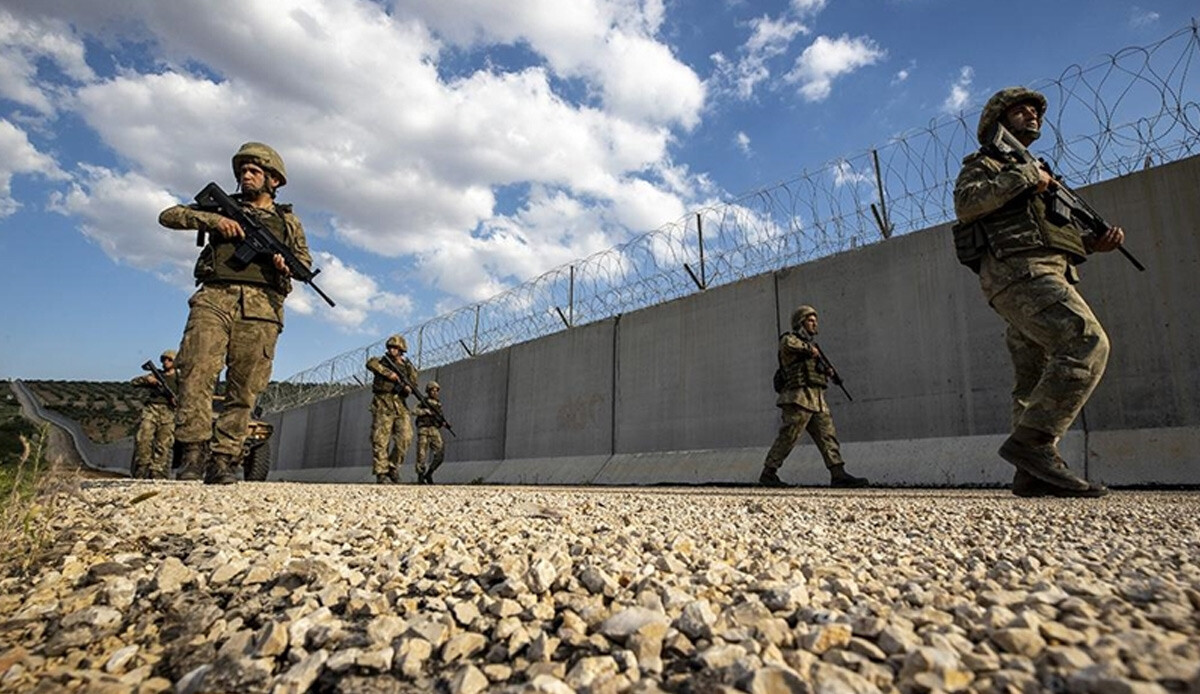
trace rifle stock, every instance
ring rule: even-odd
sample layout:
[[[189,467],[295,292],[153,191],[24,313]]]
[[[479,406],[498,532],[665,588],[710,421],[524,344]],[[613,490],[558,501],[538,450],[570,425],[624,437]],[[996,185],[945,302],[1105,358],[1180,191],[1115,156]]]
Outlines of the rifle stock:
[[[203,210],[216,212],[237,222],[246,234],[234,252],[234,259],[243,266],[264,258],[270,259],[275,255],[282,256],[292,278],[309,285],[330,307],[335,307],[335,302],[319,288],[312,279],[321,271],[310,268],[298,259],[287,246],[278,240],[261,222],[245,212],[239,203],[232,198],[215,182],[210,182],[195,197],[195,201]],[[202,243],[203,233],[198,236],[198,243]]]
[[[1044,159],[1036,158],[1028,150],[1002,123],[997,123],[991,144],[1001,153],[1014,155],[1023,163],[1035,164],[1047,171],[1057,184],[1051,191],[1047,191],[1048,214],[1057,217],[1061,223],[1075,221],[1089,233],[1098,238],[1107,232],[1111,226],[1081,197],[1063,181],[1061,176],[1056,175]],[[1146,271],[1145,266],[1129,251],[1122,245],[1118,245],[1117,249],[1139,271]]]

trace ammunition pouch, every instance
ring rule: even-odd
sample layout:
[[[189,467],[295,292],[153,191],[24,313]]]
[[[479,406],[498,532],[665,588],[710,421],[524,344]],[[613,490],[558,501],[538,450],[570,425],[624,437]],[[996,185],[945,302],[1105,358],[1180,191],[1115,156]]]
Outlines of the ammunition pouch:
[[[956,222],[952,228],[953,239],[957,259],[962,264],[968,267],[978,275],[982,261],[988,250],[988,241],[983,224],[977,220],[969,223]]]

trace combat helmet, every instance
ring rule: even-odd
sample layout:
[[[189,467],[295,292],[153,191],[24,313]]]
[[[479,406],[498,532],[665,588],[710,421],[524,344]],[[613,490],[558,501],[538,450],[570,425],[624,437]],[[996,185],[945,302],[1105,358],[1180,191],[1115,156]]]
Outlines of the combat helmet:
[[[792,330],[800,330],[803,322],[808,316],[817,314],[816,309],[809,305],[800,305],[793,311],[791,319]]]
[[[400,350],[407,352],[407,343],[404,337],[398,334],[396,334],[389,337],[386,342],[386,347],[399,347]]]
[[[988,144],[995,124],[1000,121],[1007,109],[1017,104],[1028,102],[1033,104],[1038,111],[1039,121],[1044,115],[1048,106],[1046,98],[1039,92],[1024,87],[1016,86],[1002,89],[994,94],[988,101],[982,111],[977,130],[977,138],[981,145]]]
[[[440,385],[435,381],[431,381],[426,384],[425,389],[427,393],[435,389],[440,390]]]
[[[235,179],[239,177],[239,167],[244,163],[252,163],[272,173],[279,180],[278,187],[284,186],[287,180],[286,171],[281,156],[272,148],[265,144],[257,142],[246,142],[239,149],[232,159],[232,163]]]
[[[162,352],[160,356],[160,360],[168,358],[172,360],[176,360],[177,351],[169,349]]]

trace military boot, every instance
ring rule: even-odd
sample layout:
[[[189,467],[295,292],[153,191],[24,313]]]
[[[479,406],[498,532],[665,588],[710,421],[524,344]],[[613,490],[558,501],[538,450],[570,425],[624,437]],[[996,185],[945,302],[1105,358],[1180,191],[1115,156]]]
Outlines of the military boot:
[[[1042,481],[1019,468],[1015,472],[1011,488],[1013,495],[1024,498],[1050,497],[1067,498],[1097,498],[1105,496],[1109,493],[1108,488],[1101,483],[1088,480],[1089,488],[1082,490],[1066,489]],[[1066,462],[1056,451],[1055,456],[1057,460],[1064,468],[1068,467]]]
[[[397,467],[393,467],[388,470],[387,476],[391,484],[401,484],[399,469]]]
[[[787,488],[792,486],[778,477],[776,469],[770,468],[764,466],[759,479],[759,484],[764,487],[781,488]]]
[[[225,453],[212,453],[204,477],[204,484],[209,485],[223,485],[234,484],[238,482],[235,460],[232,455]]]
[[[180,468],[176,476],[176,480],[187,481],[200,480],[204,478],[207,464],[207,442],[190,442],[181,444],[180,463]]]
[[[1028,443],[1015,433],[1006,439],[998,451],[1000,456],[1015,467],[1042,482],[1066,491],[1085,492],[1091,487],[1089,483],[1071,471],[1056,450],[1053,443]]]
[[[858,488],[868,486],[869,482],[867,478],[853,476],[845,471],[844,465],[835,465],[829,469],[831,477],[830,487],[839,488]]]
[[[379,473],[381,474],[376,474],[376,483],[380,485],[384,485],[393,484],[388,474],[384,473]]]

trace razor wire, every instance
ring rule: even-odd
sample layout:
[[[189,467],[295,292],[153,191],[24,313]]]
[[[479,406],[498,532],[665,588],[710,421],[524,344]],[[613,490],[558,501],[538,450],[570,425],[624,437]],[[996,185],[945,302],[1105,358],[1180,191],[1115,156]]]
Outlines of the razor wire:
[[[748,278],[948,222],[953,218],[952,194],[962,157],[978,148],[976,125],[981,108],[933,119],[927,126],[901,133],[879,147],[832,161],[782,182],[695,210],[680,220],[517,285],[485,301],[456,309],[399,332],[407,336],[410,354],[418,368],[429,369]],[[1086,67],[1072,64],[1057,77],[1032,83],[1053,105],[1038,145],[1058,172],[1075,188],[1200,153],[1200,78],[1193,69],[1200,53],[1200,23],[1195,21],[1152,45],[1125,48]],[[265,411],[282,411],[341,394],[368,384],[367,357],[383,352],[382,340],[337,356],[268,387],[261,400]],[[1067,139],[1066,133],[1092,133]]]

